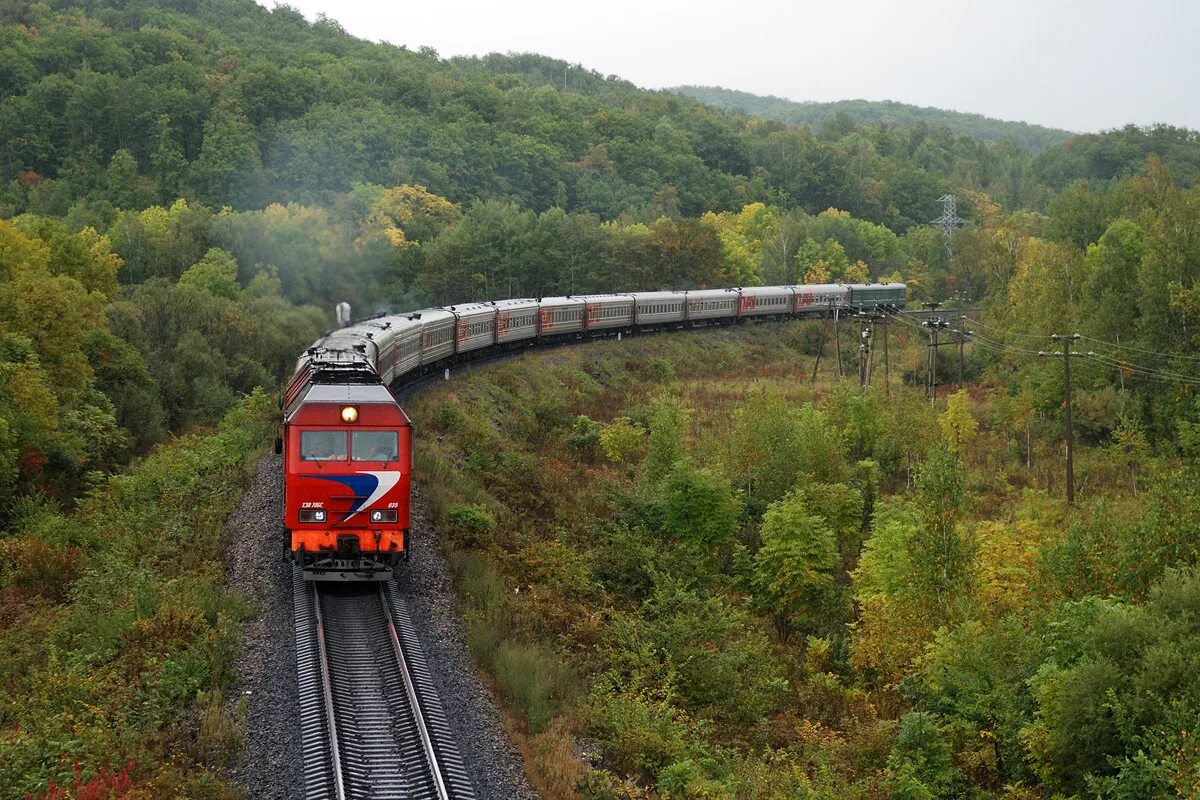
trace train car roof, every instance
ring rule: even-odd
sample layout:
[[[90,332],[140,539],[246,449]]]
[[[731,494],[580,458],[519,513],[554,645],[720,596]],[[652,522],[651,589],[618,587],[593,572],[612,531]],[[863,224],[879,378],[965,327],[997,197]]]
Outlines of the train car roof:
[[[632,296],[639,301],[645,300],[650,301],[661,300],[684,299],[687,293],[682,291],[677,291],[670,290],[666,291],[640,292],[632,293]]]
[[[507,299],[489,303],[498,309],[506,309],[538,305],[538,301],[531,298],[519,298],[517,299]]]
[[[456,314],[465,314],[494,313],[496,309],[493,304],[481,302],[472,302],[444,307],[444,309]]]
[[[422,324],[427,324],[431,322],[436,322],[456,319],[455,314],[442,308],[427,308],[413,312],[412,316]]]
[[[392,314],[370,320],[379,324],[394,332],[402,332],[408,329],[419,328],[420,322],[411,318],[410,314]]]
[[[777,285],[773,286],[758,286],[742,287],[741,290],[744,293],[793,293],[793,286],[788,286]]]
[[[555,297],[545,297],[540,302],[541,306],[552,305],[564,305],[585,304],[586,301],[580,296],[557,296]]]
[[[794,290],[800,290],[802,289],[812,291],[830,292],[835,291],[846,291],[848,286],[840,284],[799,284],[788,287]]]
[[[586,301],[605,301],[632,300],[632,294],[610,293],[604,293],[602,294],[595,294],[581,295],[573,296]]]
[[[690,290],[686,292],[687,296],[702,299],[712,299],[725,298],[731,295],[737,296],[739,293],[738,289],[727,288],[709,289]]]

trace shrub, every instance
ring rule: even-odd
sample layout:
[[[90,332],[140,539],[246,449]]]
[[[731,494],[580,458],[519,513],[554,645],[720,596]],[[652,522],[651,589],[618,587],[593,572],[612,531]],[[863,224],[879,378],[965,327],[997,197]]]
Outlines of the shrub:
[[[607,458],[618,463],[627,462],[644,450],[644,431],[636,425],[627,417],[620,417],[603,427],[599,434],[600,444]]]
[[[476,505],[459,505],[451,508],[447,514],[450,535],[456,544],[467,547],[477,546],[483,542],[485,536],[492,528],[494,524],[494,519],[483,507]]]

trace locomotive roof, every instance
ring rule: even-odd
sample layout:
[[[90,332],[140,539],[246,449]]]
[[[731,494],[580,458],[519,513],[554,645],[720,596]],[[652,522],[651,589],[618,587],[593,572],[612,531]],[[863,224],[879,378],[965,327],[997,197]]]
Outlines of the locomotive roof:
[[[302,403],[309,403],[354,404],[371,403],[396,403],[395,398],[387,388],[380,384],[369,385],[357,384],[320,384],[311,386],[304,396]]]

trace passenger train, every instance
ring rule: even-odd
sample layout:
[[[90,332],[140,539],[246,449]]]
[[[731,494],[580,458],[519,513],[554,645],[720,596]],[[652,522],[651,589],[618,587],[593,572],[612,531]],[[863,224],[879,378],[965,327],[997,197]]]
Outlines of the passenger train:
[[[553,297],[478,302],[371,318],[332,332],[304,351],[280,401],[285,415],[276,450],[284,455],[285,483],[284,523],[290,534],[291,556],[309,580],[386,580],[410,551],[411,424],[391,391],[410,380],[484,354],[510,348],[643,331],[733,324],[750,320],[816,317],[868,309],[896,310],[906,305],[905,283],[779,286]]]

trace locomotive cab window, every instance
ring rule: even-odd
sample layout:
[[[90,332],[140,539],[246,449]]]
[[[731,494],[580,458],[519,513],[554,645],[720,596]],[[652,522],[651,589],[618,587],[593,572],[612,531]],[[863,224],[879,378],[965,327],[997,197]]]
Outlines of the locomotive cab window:
[[[308,430],[301,432],[301,461],[345,461],[347,457],[347,435],[344,430],[338,431]]]
[[[376,431],[356,430],[351,433],[351,452],[353,461],[396,461],[398,457],[398,437],[396,431]]]

